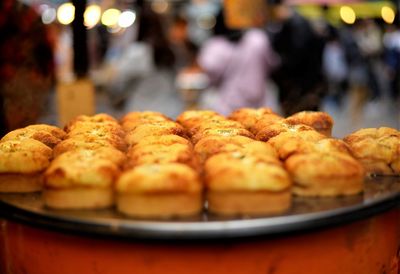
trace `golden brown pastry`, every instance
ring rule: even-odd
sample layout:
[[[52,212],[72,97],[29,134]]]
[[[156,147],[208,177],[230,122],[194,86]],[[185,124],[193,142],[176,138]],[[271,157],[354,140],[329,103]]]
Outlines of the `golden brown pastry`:
[[[389,175],[400,175],[398,164],[400,157],[400,132],[396,129],[385,127],[379,128],[371,128],[361,129],[345,137],[344,140],[348,145],[354,157],[360,161],[364,166],[365,169],[368,174]]]
[[[273,146],[278,153],[280,159],[284,160],[293,154],[297,153],[308,152],[313,151],[313,147],[317,142],[321,140],[326,139],[326,136],[321,134],[316,131],[312,130],[306,130],[308,131],[297,132],[289,131],[283,132],[276,136],[269,139],[268,143]]]
[[[313,111],[303,111],[294,114],[288,117],[287,117],[285,121],[290,124],[302,124],[310,126],[320,133],[326,135],[324,136],[330,137],[332,132],[332,128],[334,123],[332,118],[329,114],[325,112]]]
[[[212,156],[220,153],[229,152],[242,152],[246,154],[255,155],[269,155],[277,157],[276,151],[273,147],[266,143],[254,140],[250,138],[243,136],[233,136],[229,137],[219,136],[209,136],[202,139],[196,144],[194,148],[195,152],[198,156],[201,162],[203,162]]]
[[[183,136],[181,137],[186,137],[186,130],[180,125],[174,122],[161,122],[159,123],[145,124],[138,126],[132,131],[128,132],[125,138],[126,144],[133,146],[140,142],[143,138],[151,136],[174,135]]]
[[[12,140],[0,142],[0,192],[31,192],[40,191],[43,185],[42,172],[49,166],[52,155],[52,150],[47,146],[40,142],[33,139],[26,139],[22,140]]]
[[[274,123],[263,129],[259,131],[258,132],[255,138],[258,140],[263,141],[268,141],[269,139],[274,137],[284,132],[296,132],[294,133],[305,131],[313,131],[315,130],[311,127],[306,125],[292,125],[285,122],[285,120],[281,120]]]
[[[361,164],[350,155],[343,153],[334,153],[336,152],[322,153],[314,153],[296,154],[288,158],[285,163],[285,167],[292,177],[294,184],[293,189],[293,193],[300,196],[331,196],[352,195],[357,194],[363,191],[364,170]]]
[[[61,142],[56,146],[54,147],[53,152],[54,157],[57,157],[62,154],[68,151],[79,150],[79,149],[94,150],[103,147],[109,147],[114,148],[114,146],[109,142],[105,140],[99,139],[81,139],[69,138],[71,139],[66,139]]]
[[[80,115],[70,121],[64,128],[65,131],[68,132],[74,128],[83,124],[89,123],[93,123],[108,124],[118,125],[118,121],[108,114],[102,113],[91,116],[84,115]]]
[[[225,120],[227,119],[223,116],[213,111],[209,110],[188,110],[190,111],[185,111],[180,114],[177,118],[176,121],[183,126],[188,129],[190,129],[194,126],[201,122],[212,119],[215,120],[220,119]]]
[[[200,213],[203,207],[202,190],[202,185],[196,172],[185,165],[176,163],[165,164],[143,165],[123,173],[118,180],[116,185],[117,197],[117,207],[118,211],[131,216],[145,218],[160,218],[181,217],[188,216]]]
[[[245,128],[242,124],[238,122],[225,119],[221,119],[220,118],[216,119],[210,119],[205,121],[201,121],[196,124],[193,125],[188,131],[190,136],[201,133],[207,130],[218,129],[228,128],[245,129]]]
[[[123,128],[126,132],[129,132],[133,130],[138,126],[140,125],[147,124],[172,121],[171,119],[159,112],[144,111],[142,112],[131,112],[125,115],[121,120],[121,124]]]
[[[254,135],[247,130],[243,128],[215,128],[211,129],[208,129],[201,132],[198,132],[192,136],[191,140],[193,144],[195,144],[203,138],[207,137],[208,136],[223,136],[227,137],[236,136],[244,136],[250,138],[254,138]]]
[[[154,145],[163,145],[167,146],[175,144],[181,144],[191,146],[191,142],[187,139],[177,135],[173,135],[172,134],[168,135],[154,136],[149,136],[142,139],[134,146],[136,148]]]
[[[213,156],[206,161],[205,167],[208,207],[211,212],[224,215],[256,215],[275,214],[284,212],[290,208],[291,202],[291,179],[278,160],[274,157],[265,155],[263,159],[259,157],[255,157],[241,153],[235,152],[233,153],[223,153]]]
[[[75,150],[63,153],[53,161],[45,173],[45,184],[44,199],[46,206],[58,209],[67,209],[104,208],[113,205],[113,185],[119,174],[120,170],[118,166],[120,159],[111,157],[107,152],[99,153],[98,151],[86,150]]]
[[[284,120],[284,118],[276,114],[272,113],[270,114],[264,114],[250,129],[251,132],[256,135],[259,132],[267,128],[276,122]]]
[[[33,125],[32,125],[25,127],[25,129],[37,131],[46,132],[50,133],[50,134],[59,139],[63,140],[66,136],[66,135],[65,131],[55,126],[44,124],[35,124]]]
[[[247,129],[252,132],[256,123],[266,114],[276,114],[269,108],[260,108],[256,109],[250,108],[241,108],[232,112],[228,118],[239,122]]]
[[[34,129],[20,128],[22,129],[17,129],[6,134],[0,141],[16,140],[33,139],[41,142],[51,148],[52,148],[62,141],[60,139],[48,132],[44,131],[32,130]]]
[[[87,122],[81,123],[79,122],[74,125],[70,130],[66,136],[66,138],[70,138],[76,135],[83,134],[89,134],[98,135],[101,137],[102,135],[106,135],[108,136],[112,135],[117,136],[121,138],[125,138],[125,132],[120,125],[111,123],[95,123]]]
[[[150,164],[181,163],[189,166],[196,170],[199,169],[199,164],[196,156],[195,158],[193,149],[191,145],[183,144],[175,143],[177,144],[165,145],[160,145],[158,144],[138,147],[136,146],[132,148],[128,151],[128,159],[127,169],[139,165]]]

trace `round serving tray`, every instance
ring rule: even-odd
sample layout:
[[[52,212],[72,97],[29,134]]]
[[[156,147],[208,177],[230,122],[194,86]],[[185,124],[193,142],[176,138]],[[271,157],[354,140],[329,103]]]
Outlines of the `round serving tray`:
[[[277,216],[247,217],[235,218],[224,218],[213,215],[206,212],[200,215],[189,219],[155,220],[136,219],[125,217],[114,210],[60,211],[51,210],[44,207],[40,194],[0,194],[0,217],[14,221],[58,231],[85,234],[139,239],[194,240],[247,237],[290,233],[319,228],[326,226],[331,226],[366,218],[400,205],[400,177],[376,177],[365,181],[365,193],[358,195],[345,197],[327,198],[312,198],[294,197],[291,210],[284,214]]]

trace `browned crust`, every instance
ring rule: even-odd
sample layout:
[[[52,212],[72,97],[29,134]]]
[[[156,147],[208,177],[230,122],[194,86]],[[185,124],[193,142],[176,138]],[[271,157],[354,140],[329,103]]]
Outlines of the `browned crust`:
[[[284,119],[276,122],[265,128],[259,131],[258,132],[255,138],[261,141],[265,141],[265,142],[274,137],[284,132],[300,132],[304,131],[315,130],[311,127],[306,125],[295,125],[287,124]]]
[[[247,129],[251,132],[255,125],[264,115],[269,114],[276,114],[269,108],[260,108],[256,109],[250,108],[241,108],[234,111],[230,114],[228,118],[239,122]]]
[[[193,135],[191,139],[192,143],[195,144],[203,138],[207,137],[208,136],[224,136],[228,137],[235,136],[244,136],[250,138],[254,138],[253,134],[247,130],[243,128],[215,128],[211,129],[208,129],[201,132],[199,132]]]
[[[43,177],[41,173],[31,174],[20,174],[7,173],[3,174],[0,174],[0,193],[22,193],[37,192],[42,190],[43,186]]]
[[[277,192],[260,191],[252,192],[248,191],[238,192],[221,192],[209,191],[207,192],[208,210],[213,213],[220,215],[233,216],[255,216],[277,214],[285,213],[291,206],[291,193],[288,189],[287,191]]]
[[[146,137],[152,136],[173,135],[177,135],[183,137],[187,137],[187,133],[185,129],[180,125],[174,122],[167,122],[169,123],[157,124],[149,124],[141,125],[137,127],[132,131],[127,133],[125,140],[127,144],[133,146],[137,144],[141,140]]]
[[[96,209],[107,208],[112,206],[114,202],[113,192],[111,188],[73,188],[69,189],[46,189],[43,193],[44,202],[47,207],[57,209]]]
[[[252,133],[256,135],[259,132],[267,128],[276,122],[284,120],[284,118],[276,114],[270,113],[272,114],[265,114],[249,129]]]
[[[51,148],[52,148],[60,142],[62,140],[58,138],[50,133],[45,131],[40,131],[35,129],[21,128],[23,129],[18,129],[10,132],[4,136],[1,140],[2,141],[12,140],[16,140],[33,139],[41,142]]]
[[[129,193],[127,194],[118,194],[116,201],[118,211],[129,216],[141,218],[160,218],[185,217],[198,214],[202,211],[203,205],[202,193],[170,193],[166,194],[162,193],[144,194],[137,194]]]
[[[307,125],[312,127],[317,131],[326,136],[329,137],[331,136],[332,128],[334,123],[332,118],[329,114],[325,112],[313,111],[303,111],[294,114],[288,117],[285,121],[289,124],[302,124]]]

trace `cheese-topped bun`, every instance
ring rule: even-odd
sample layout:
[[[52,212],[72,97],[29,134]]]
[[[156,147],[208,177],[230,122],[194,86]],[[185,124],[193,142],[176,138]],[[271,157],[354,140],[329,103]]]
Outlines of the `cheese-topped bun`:
[[[227,119],[223,116],[213,111],[209,110],[189,110],[183,112],[177,117],[176,121],[180,124],[189,129],[201,122],[212,119],[215,120],[219,119],[223,120]]]
[[[132,148],[128,151],[128,159],[127,169],[139,165],[150,164],[181,163],[189,166],[195,169],[199,169],[199,164],[197,158],[194,154],[193,149],[191,145],[183,144],[175,143],[177,144],[165,145],[159,145],[159,144],[144,146],[136,146]]]
[[[149,136],[142,139],[134,146],[136,148],[149,146],[156,145],[163,145],[167,146],[177,144],[189,145],[190,146],[192,145],[190,141],[187,139],[177,135],[168,134],[170,135],[153,136]]]
[[[317,142],[321,140],[326,139],[326,136],[321,134],[316,131],[312,130],[306,130],[308,131],[295,132],[291,131],[283,132],[276,136],[269,139],[268,143],[274,147],[278,153],[280,159],[284,160],[293,154],[307,151],[311,149],[310,146]]]
[[[0,192],[33,192],[42,190],[43,182],[42,173],[49,166],[52,155],[52,150],[47,146],[40,142],[33,139],[25,139],[21,140],[12,140],[0,142]]]
[[[275,149],[270,145],[266,143],[254,140],[250,138],[243,136],[233,136],[229,137],[219,136],[209,136],[202,139],[196,144],[194,148],[195,152],[199,157],[199,159],[203,162],[212,156],[220,153],[227,152],[242,152],[247,154],[256,155],[269,155],[277,157]]]
[[[0,173],[19,173],[28,174],[33,173],[40,172],[47,168],[50,162],[52,155],[52,150],[47,146],[40,142],[36,140],[30,139],[25,139],[23,140],[14,140],[4,141],[0,142]]]
[[[79,123],[75,126],[71,128],[66,137],[70,138],[77,135],[84,134],[89,134],[96,135],[100,137],[105,136],[111,136],[109,135],[117,136],[121,138],[125,137],[125,132],[120,125],[115,124],[111,123],[96,123],[87,122],[83,123]]]
[[[47,132],[43,132],[39,131],[24,129],[26,128],[22,128],[10,132],[4,136],[0,141],[16,140],[33,139],[41,142],[51,148],[52,148],[60,142],[62,140],[58,138]]]
[[[352,195],[357,194],[363,191],[364,174],[364,169],[360,163],[348,154],[331,152],[323,153],[319,152],[315,153],[296,154],[288,158],[285,164],[287,170],[291,175],[294,182],[293,193],[302,196],[331,196]]]
[[[186,130],[180,125],[174,122],[161,122],[159,123],[145,124],[138,126],[132,131],[128,132],[124,140],[129,144],[127,145],[133,146],[140,142],[140,141],[146,137],[153,136],[171,135],[176,135],[186,137]]]
[[[236,152],[232,153],[223,153],[210,157],[205,164],[205,173],[207,192],[208,206],[210,211],[218,214],[227,215],[260,215],[281,213],[289,209],[291,202],[291,180],[288,174],[277,159],[272,156],[256,157],[246,154]]]
[[[313,127],[315,130],[328,137],[330,137],[332,132],[332,129],[334,122],[332,118],[329,114],[325,112],[315,111],[303,111],[294,114],[286,118],[286,122],[290,124],[304,124]]]
[[[209,119],[211,120],[202,121],[195,125],[189,130],[189,134],[192,136],[198,133],[205,132],[203,131],[213,129],[230,128],[245,129],[245,127],[240,123],[235,121],[224,119]]]
[[[82,124],[91,123],[98,123],[103,124],[118,125],[118,121],[116,119],[109,115],[104,113],[100,113],[92,116],[82,115],[80,115],[70,121],[64,128],[65,131],[68,132],[74,128],[77,127],[81,126]]]
[[[284,118],[283,117],[273,113],[269,114],[264,114],[254,125],[250,130],[252,133],[256,135],[259,132],[267,128],[276,122],[284,120]]]
[[[54,157],[57,157],[62,154],[68,151],[78,150],[82,149],[91,150],[95,150],[102,147],[110,147],[114,148],[114,147],[111,143],[106,140],[93,138],[72,138],[70,139],[66,139],[61,142],[55,147],[54,146],[53,153]]]
[[[193,135],[191,139],[193,144],[195,144],[203,138],[210,136],[222,136],[227,137],[238,136],[242,136],[250,138],[254,138],[253,134],[247,130],[243,128],[231,128],[227,127],[229,128],[217,128],[207,129],[201,132],[197,132],[197,133]]]
[[[170,118],[161,113],[157,112],[148,111],[144,111],[142,112],[130,112],[124,116],[123,116],[121,120],[121,124],[125,131],[129,132],[135,129],[137,126],[145,124],[161,122],[172,121]]]
[[[263,129],[257,132],[256,139],[262,141],[268,141],[269,139],[274,137],[284,132],[292,132],[296,133],[298,132],[314,130],[312,127],[305,125],[294,125],[286,123],[285,120],[281,120],[274,123]]]
[[[163,164],[142,165],[123,173],[118,180],[116,185],[117,197],[117,209],[121,212],[128,215],[145,218],[166,218],[187,216],[197,214],[201,211],[203,206],[202,191],[202,185],[198,176],[197,172],[185,165],[176,163]]]
[[[102,208],[108,207],[113,204],[113,184],[120,172],[120,170],[117,164],[120,160],[109,155],[109,152],[98,153],[100,151],[86,150],[75,150],[66,152],[55,159],[48,168],[45,173],[45,186],[44,197],[45,203],[48,207],[62,209]]]
[[[362,163],[368,174],[391,175],[400,175],[400,171],[398,167],[400,159],[400,131],[392,128],[384,127],[379,128],[369,128],[361,129],[345,137],[344,140],[348,145],[354,157]]]
[[[239,122],[247,129],[252,132],[256,123],[266,114],[276,114],[269,108],[260,108],[256,109],[250,108],[241,108],[232,112],[228,118]]]

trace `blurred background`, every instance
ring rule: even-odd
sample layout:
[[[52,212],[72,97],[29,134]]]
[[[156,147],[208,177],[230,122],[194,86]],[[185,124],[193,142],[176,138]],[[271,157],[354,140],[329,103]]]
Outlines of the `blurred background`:
[[[400,20],[398,16],[399,1],[323,0],[149,0],[75,0],[71,2],[60,0],[1,0],[0,6],[0,135],[19,127],[34,123],[47,123],[61,126],[76,115],[106,112],[118,117],[129,111],[146,110],[160,111],[173,118],[186,109],[213,109],[226,115],[238,107],[270,107],[283,116],[303,110],[324,110],[335,118],[334,136],[341,137],[361,127],[389,126],[400,129]]]

